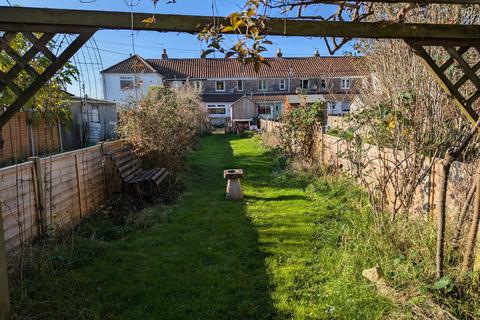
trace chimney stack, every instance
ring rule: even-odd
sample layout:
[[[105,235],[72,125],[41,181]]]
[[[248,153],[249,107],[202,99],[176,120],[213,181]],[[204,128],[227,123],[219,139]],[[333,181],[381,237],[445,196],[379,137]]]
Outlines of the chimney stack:
[[[282,58],[283,56],[283,54],[280,48],[277,48],[276,53],[276,57],[278,58]]]
[[[318,49],[315,49],[314,55],[312,55],[316,58],[320,57],[320,54]]]
[[[167,50],[164,48],[163,51],[162,56],[161,56],[163,60],[167,60],[168,58]]]

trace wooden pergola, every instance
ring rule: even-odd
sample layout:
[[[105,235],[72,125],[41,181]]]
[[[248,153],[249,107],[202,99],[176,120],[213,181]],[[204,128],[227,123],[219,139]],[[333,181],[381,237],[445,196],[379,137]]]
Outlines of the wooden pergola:
[[[15,101],[4,108],[0,116],[0,129],[31,99],[98,30],[107,29],[143,30],[148,31],[198,33],[202,25],[206,25],[214,21],[222,21],[224,17],[155,14],[156,22],[148,25],[142,21],[151,17],[152,13],[135,13],[125,12],[112,12],[48,9],[13,7],[0,7],[0,30],[3,34],[0,38],[0,51],[5,53],[16,63],[8,72],[0,72],[0,93],[7,89],[15,94]],[[471,65],[461,56],[472,48],[480,54],[480,25],[423,24],[386,21],[370,22],[337,22],[299,19],[289,20],[272,18],[267,21],[269,35],[288,36],[367,38],[378,39],[402,39],[411,47],[445,91],[471,123],[476,123],[479,117],[473,105],[480,100],[480,78],[477,71],[480,70],[480,59]],[[5,260],[0,257],[0,320],[8,314],[8,293]],[[60,53],[56,55],[50,50],[48,45],[58,33],[74,35],[75,39]],[[480,4],[480,0],[435,0],[431,1],[399,0],[370,0],[370,2],[397,3],[402,2],[406,3],[473,4]],[[8,45],[20,33],[32,44],[26,53],[20,55]],[[441,46],[448,54],[450,58],[441,64],[425,50],[430,46]],[[49,59],[49,66],[40,74],[29,64],[39,54]],[[26,89],[16,84],[16,79],[24,71],[33,79]],[[464,73],[459,79],[451,80],[447,72],[454,64]],[[474,86],[475,90],[467,95],[461,89],[469,80]],[[5,251],[0,247],[0,255]],[[4,237],[0,228],[0,237]]]

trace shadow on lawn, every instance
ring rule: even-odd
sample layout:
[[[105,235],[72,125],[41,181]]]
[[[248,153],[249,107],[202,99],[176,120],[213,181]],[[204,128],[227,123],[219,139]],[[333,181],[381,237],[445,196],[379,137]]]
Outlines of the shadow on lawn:
[[[253,178],[267,178],[271,174],[270,163],[267,154],[250,160],[246,157],[236,157],[230,143],[242,137],[216,135],[201,139],[201,147],[190,155],[187,161],[189,168],[185,177],[186,190],[174,206],[166,207],[151,207],[138,215],[150,215],[154,221],[151,228],[131,233],[124,238],[106,242],[83,235],[85,239],[75,239],[76,253],[101,244],[101,249],[84,264],[74,264],[66,270],[54,270],[41,276],[34,275],[27,279],[26,299],[14,306],[19,315],[32,316],[39,319],[208,319],[271,319],[275,317],[275,311],[272,303],[270,282],[265,263],[266,255],[259,247],[259,234],[247,216],[244,201],[234,202],[225,200],[225,181],[223,177],[223,169],[241,167]],[[253,148],[243,144],[242,148]]]

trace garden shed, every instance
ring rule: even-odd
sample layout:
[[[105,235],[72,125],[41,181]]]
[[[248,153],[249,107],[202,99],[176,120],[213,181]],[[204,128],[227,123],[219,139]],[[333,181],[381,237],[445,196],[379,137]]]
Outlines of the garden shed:
[[[253,122],[257,118],[258,112],[256,103],[248,96],[244,96],[232,104],[231,109],[231,117],[232,123],[239,122],[244,122],[248,121]]]
[[[85,97],[72,97],[69,108],[72,114],[72,128],[63,138],[67,140],[63,143],[73,149],[89,145],[93,145],[101,141],[115,140],[117,136],[116,129],[118,121],[117,106],[115,102]]]

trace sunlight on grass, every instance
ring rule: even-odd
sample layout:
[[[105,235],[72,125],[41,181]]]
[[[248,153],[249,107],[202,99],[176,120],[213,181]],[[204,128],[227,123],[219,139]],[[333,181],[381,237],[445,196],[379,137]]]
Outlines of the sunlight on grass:
[[[16,289],[14,307],[18,316],[34,316],[41,319],[264,319],[373,319],[381,317],[390,308],[361,277],[361,271],[375,262],[361,257],[368,248],[355,244],[355,226],[369,225],[362,212],[360,193],[348,182],[324,180],[307,182],[274,170],[274,157],[253,138],[215,135],[203,138],[200,146],[188,159],[189,168],[185,175],[186,190],[174,206],[166,207],[153,207],[131,215],[151,222],[149,228],[138,230],[119,230],[107,218],[90,219],[80,227],[71,245],[54,247],[58,259],[69,263],[41,269],[32,268],[27,275],[23,295]],[[225,182],[221,173],[228,168],[243,168],[246,176],[242,180],[245,196],[244,201],[230,202],[225,200]]]

